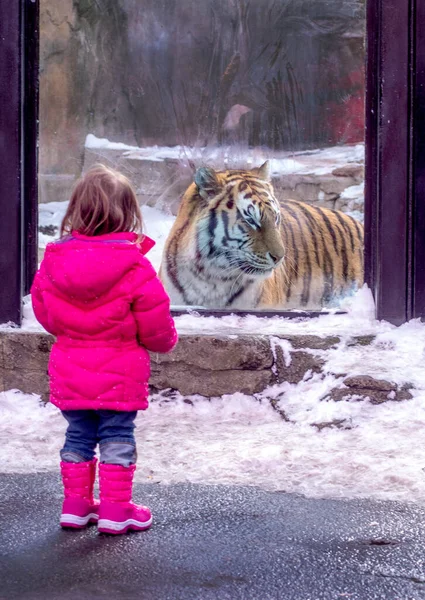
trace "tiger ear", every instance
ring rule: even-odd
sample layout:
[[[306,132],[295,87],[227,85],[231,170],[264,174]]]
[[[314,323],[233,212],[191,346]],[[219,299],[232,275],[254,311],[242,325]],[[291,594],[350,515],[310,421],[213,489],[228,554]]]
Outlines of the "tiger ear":
[[[220,185],[215,171],[211,168],[205,167],[201,167],[195,172],[194,181],[202,198],[206,200],[209,200],[214,197],[219,193],[220,189]]]
[[[271,180],[271,167],[270,162],[271,161],[267,160],[259,167],[252,170],[259,178],[264,180],[268,182]]]

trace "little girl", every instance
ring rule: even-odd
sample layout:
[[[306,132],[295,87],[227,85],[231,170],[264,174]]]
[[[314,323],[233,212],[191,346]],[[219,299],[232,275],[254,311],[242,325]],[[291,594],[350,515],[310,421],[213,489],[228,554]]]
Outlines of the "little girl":
[[[61,409],[68,425],[60,463],[65,496],[60,522],[63,527],[80,528],[97,521],[99,531],[115,534],[150,528],[152,520],[150,509],[131,503],[132,483],[137,457],[133,430],[137,411],[148,408],[148,381],[150,374],[150,361],[148,351],[164,353],[170,351],[177,343],[177,334],[170,314],[169,299],[151,264],[144,255],[155,243],[141,233],[142,217],[132,186],[126,177],[102,165],[97,165],[89,170],[77,183],[61,226],[61,239],[47,246],[44,258],[31,289],[35,315],[46,330],[56,336],[49,363],[51,402]],[[100,454],[99,475],[100,503],[92,497],[96,472],[95,448],[98,443]]]

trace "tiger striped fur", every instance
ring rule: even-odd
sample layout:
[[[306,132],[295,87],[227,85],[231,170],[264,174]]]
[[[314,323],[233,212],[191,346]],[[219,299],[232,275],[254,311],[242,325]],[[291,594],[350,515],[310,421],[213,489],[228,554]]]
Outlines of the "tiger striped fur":
[[[307,310],[336,306],[341,298],[352,293],[363,284],[363,227],[359,222],[342,212],[290,200],[278,203],[270,182],[269,165],[267,161],[263,166],[250,171],[234,170],[217,172],[209,168],[198,168],[193,182],[183,196],[176,219],[165,244],[160,271],[160,276],[171,298],[172,305],[192,305],[210,308],[261,309],[301,308]]]

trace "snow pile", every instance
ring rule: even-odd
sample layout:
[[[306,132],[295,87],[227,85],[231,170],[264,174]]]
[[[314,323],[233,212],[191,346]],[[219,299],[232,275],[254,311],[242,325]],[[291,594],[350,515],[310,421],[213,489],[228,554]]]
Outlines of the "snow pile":
[[[53,405],[42,403],[37,395],[26,395],[16,390],[6,392],[0,393],[0,450],[1,472],[31,472],[45,469],[49,464],[53,465],[57,455],[57,451],[61,441],[63,446],[63,435],[65,431],[64,419]]]
[[[364,497],[423,502],[425,498],[423,435],[425,424],[425,391],[411,401],[374,406],[366,402],[319,402],[318,398],[335,384],[334,377],[316,377],[296,385],[288,385],[270,391],[269,397],[277,393],[285,395],[280,403],[291,422],[286,422],[272,409],[266,393],[254,398],[238,394],[209,401],[201,398],[183,399],[177,394],[174,399],[154,398],[149,410],[138,414],[136,436],[140,457],[136,480],[157,483],[193,482],[197,483],[255,485],[267,489],[298,493],[313,497]],[[57,469],[59,452],[65,430],[65,421],[54,407],[41,405],[37,397],[10,391],[0,395],[0,452],[2,472],[30,472]],[[344,419],[348,429],[324,429],[320,431],[311,424]]]
[[[98,138],[92,134],[88,134],[86,138],[85,147],[94,152],[98,151],[102,157],[102,151],[114,150],[123,152],[123,157],[135,160],[158,162],[166,160],[179,160],[184,165],[211,162],[218,168],[241,166],[245,165],[258,166],[270,158],[271,171],[274,176],[291,174],[328,175],[334,170],[349,163],[364,164],[364,144],[338,146],[322,149],[297,152],[273,151],[263,148],[248,148],[240,146],[180,146],[168,147],[156,146],[140,147],[124,144],[120,142],[112,142],[105,138]]]
[[[343,321],[341,343],[327,350],[310,350],[321,355],[325,362],[323,374],[308,375],[298,384],[281,383],[253,396],[238,393],[209,400],[198,396],[184,398],[178,393],[163,392],[153,397],[149,411],[139,413],[136,434],[140,457],[137,480],[166,483],[191,482],[258,485],[266,489],[300,493],[313,497],[360,497],[425,502],[425,452],[423,448],[423,433],[425,426],[425,326],[418,319],[399,327],[375,321],[370,291],[365,288],[348,304],[348,315],[327,315],[308,321],[282,320],[290,332],[315,333],[319,335],[336,335],[336,321]],[[57,469],[59,450],[63,441],[65,421],[53,406],[40,404],[39,397],[12,391],[0,394],[0,469],[4,472],[26,472]],[[345,375],[369,375],[414,387],[411,400],[373,405],[368,401],[348,400],[337,402],[327,399],[330,391],[341,384]],[[283,351],[286,363],[292,361],[290,343],[274,337],[271,342],[275,352]],[[361,335],[365,331],[377,335],[372,344],[364,346],[352,345],[351,335]],[[277,320],[249,317],[250,328],[259,331]],[[179,319],[192,320],[203,332],[210,319],[188,315]],[[31,304],[25,304],[26,329],[30,330],[34,323],[31,317]],[[242,318],[233,316],[232,329],[241,333]]]
[[[425,371],[424,367],[425,351],[425,326],[418,318],[397,328],[393,328],[380,332],[370,346],[348,345],[344,340],[338,348],[327,350],[327,368],[330,372],[339,373],[349,373],[353,375],[369,375],[373,377],[390,380],[401,385],[408,384],[418,389],[425,389]]]

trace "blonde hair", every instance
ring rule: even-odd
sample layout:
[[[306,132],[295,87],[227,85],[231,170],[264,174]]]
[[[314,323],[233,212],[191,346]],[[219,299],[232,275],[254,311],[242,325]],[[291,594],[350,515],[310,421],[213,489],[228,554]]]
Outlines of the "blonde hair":
[[[96,164],[88,170],[86,174],[78,180],[73,190],[69,204],[61,225],[61,237],[77,230],[81,235],[94,236],[110,233],[123,232],[136,232],[141,234],[143,223],[141,213],[135,192],[129,180],[122,174],[102,164]]]

